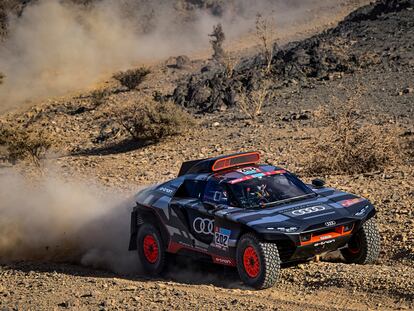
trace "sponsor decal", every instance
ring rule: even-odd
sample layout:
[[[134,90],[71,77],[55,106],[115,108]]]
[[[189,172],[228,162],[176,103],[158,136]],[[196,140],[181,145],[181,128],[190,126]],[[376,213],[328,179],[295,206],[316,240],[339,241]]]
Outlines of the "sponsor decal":
[[[244,167],[246,168],[242,168],[238,170],[237,171],[246,175],[256,174],[257,173],[261,172],[260,169],[253,167]]]
[[[319,239],[322,240],[326,240],[332,238],[332,235],[323,235],[325,236],[320,236]]]
[[[327,221],[329,222],[325,222],[325,226],[329,226],[328,227],[336,225],[336,221]]]
[[[333,240],[328,240],[320,242],[314,244],[314,247],[322,246],[328,244],[330,244],[335,242],[335,239],[331,239]]]
[[[215,246],[222,249],[227,249],[231,233],[231,230],[230,230],[223,228],[216,227],[215,230],[215,236],[214,240],[215,242]]]
[[[324,206],[310,206],[312,207],[308,207],[292,211],[291,213],[296,216],[300,216],[304,215],[318,212],[322,211],[326,209]]]
[[[263,172],[256,173],[258,172],[256,172],[250,175],[245,174],[247,175],[246,176],[236,179],[231,180],[229,183],[232,184],[240,183],[241,182],[255,178],[259,178],[260,177],[286,173],[286,171],[284,170],[275,170],[277,171]]]
[[[173,192],[173,190],[165,187],[161,187],[157,190],[170,194],[174,193]]]
[[[213,231],[214,225],[214,220],[203,218],[198,217],[194,219],[193,224],[193,228],[195,232],[199,234],[214,235]]]
[[[233,259],[229,258],[220,257],[216,256],[212,256],[214,262],[217,263],[231,266],[235,266],[235,261]]]

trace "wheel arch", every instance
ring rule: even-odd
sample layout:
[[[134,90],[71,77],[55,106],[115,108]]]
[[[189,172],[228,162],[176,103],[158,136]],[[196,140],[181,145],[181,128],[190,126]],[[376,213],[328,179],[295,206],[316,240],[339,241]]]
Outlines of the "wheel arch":
[[[160,232],[164,245],[168,245],[169,241],[169,235],[167,230],[165,226],[156,212],[153,208],[143,206],[138,203],[131,214],[130,237],[129,250],[137,250],[137,234],[139,229],[143,224],[148,223],[153,224]]]
[[[240,230],[237,239],[238,242],[242,236],[247,233],[250,233],[255,235],[259,240],[263,241],[265,240],[264,235],[259,232],[251,227],[244,224],[241,224],[240,226]]]

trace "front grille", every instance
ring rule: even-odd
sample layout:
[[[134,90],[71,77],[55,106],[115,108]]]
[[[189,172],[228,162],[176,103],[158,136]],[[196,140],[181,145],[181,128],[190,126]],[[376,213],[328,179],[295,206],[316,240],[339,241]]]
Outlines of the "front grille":
[[[315,231],[313,232],[304,233],[300,235],[300,240],[299,245],[302,245],[300,246],[316,243],[321,241],[328,240],[348,235],[352,232],[354,226],[353,222],[349,224],[343,225],[338,226]]]

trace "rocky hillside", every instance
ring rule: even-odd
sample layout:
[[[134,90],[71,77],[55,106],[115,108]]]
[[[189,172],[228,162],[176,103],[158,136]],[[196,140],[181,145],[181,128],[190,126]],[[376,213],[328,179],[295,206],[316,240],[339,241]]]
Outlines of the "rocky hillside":
[[[393,74],[403,71],[407,77],[407,81],[412,81],[412,73],[414,66],[414,0],[398,1],[384,0],[361,8],[351,14],[336,27],[305,40],[291,43],[276,51],[273,56],[270,73],[263,74],[264,62],[262,55],[258,55],[252,58],[241,60],[234,70],[230,75],[220,66],[209,66],[202,68],[202,72],[193,75],[184,81],[176,89],[173,96],[174,100],[180,105],[196,112],[212,112],[234,107],[237,102],[237,93],[241,88],[248,91],[259,87],[259,82],[265,79],[271,80],[272,98],[268,99],[269,105],[280,101],[280,95],[287,88],[298,85],[303,88],[313,88],[322,81],[340,80],[345,76],[349,76],[353,74],[362,74],[375,71]],[[412,93],[412,84],[409,90],[393,90],[393,92],[403,91]]]

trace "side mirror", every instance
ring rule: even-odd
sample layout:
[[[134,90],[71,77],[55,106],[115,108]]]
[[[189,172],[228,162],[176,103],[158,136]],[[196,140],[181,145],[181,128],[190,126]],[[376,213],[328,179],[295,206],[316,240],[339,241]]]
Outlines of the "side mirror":
[[[312,185],[317,188],[321,188],[324,187],[325,183],[325,181],[321,179],[317,178],[318,179],[313,179],[312,181]]]

